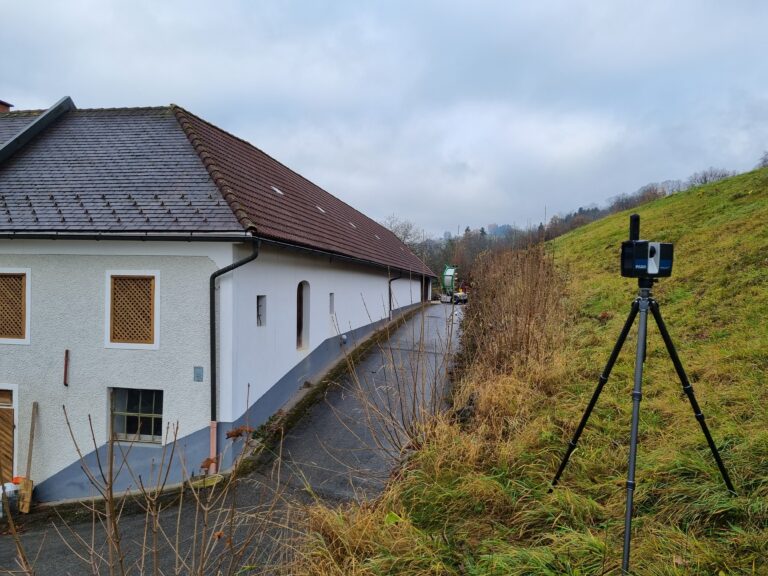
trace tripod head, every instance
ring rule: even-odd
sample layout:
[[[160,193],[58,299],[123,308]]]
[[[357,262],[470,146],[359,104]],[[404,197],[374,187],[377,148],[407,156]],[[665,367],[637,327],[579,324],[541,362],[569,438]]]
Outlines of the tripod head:
[[[642,280],[651,280],[650,285],[644,287],[650,288],[655,280],[660,277],[667,277],[671,276],[673,260],[673,243],[652,242],[640,239],[640,218],[638,214],[631,214],[630,219],[629,240],[622,242],[620,263],[622,276],[639,278],[640,287],[644,288]]]
[[[657,278],[649,277],[639,277],[638,280],[638,287],[641,292],[645,290],[649,293],[653,286],[658,280]]]

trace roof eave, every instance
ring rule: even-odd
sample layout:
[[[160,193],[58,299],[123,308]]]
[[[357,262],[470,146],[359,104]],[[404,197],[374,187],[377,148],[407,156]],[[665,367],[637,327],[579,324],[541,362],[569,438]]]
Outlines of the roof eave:
[[[227,231],[194,232],[168,232],[140,231],[124,232],[102,231],[69,232],[57,231],[0,231],[0,239],[15,240],[120,240],[147,241],[193,241],[216,242],[237,242],[253,238],[250,231],[237,232]]]
[[[263,244],[277,246],[284,248],[327,256],[341,260],[353,262],[392,271],[409,273],[432,278],[438,278],[425,264],[424,267],[429,273],[424,271],[392,264],[388,264],[363,258],[351,256],[343,253],[318,248],[298,243],[293,243],[257,235],[257,237]]]

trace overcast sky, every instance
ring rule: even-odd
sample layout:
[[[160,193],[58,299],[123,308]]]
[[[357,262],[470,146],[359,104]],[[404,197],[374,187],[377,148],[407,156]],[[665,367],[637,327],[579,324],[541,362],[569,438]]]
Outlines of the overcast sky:
[[[0,0],[0,98],[22,108],[45,108],[69,94],[80,108],[178,104],[247,140],[378,221],[391,214],[413,221],[432,234],[503,223],[529,224],[627,192],[653,181],[681,179],[710,166],[742,171],[752,168],[768,145],[768,3],[756,1],[497,1],[353,1],[169,0],[68,0],[59,2]]]

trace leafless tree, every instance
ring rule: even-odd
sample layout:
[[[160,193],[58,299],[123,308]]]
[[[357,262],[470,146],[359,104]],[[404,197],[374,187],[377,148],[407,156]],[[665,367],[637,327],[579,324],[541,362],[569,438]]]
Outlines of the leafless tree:
[[[425,235],[423,230],[419,229],[416,224],[411,221],[397,217],[394,213],[384,219],[381,224],[392,232],[404,243],[413,250],[419,242],[423,240]]]
[[[694,173],[689,177],[687,182],[689,186],[698,186],[719,181],[737,174],[734,172],[719,168],[711,167],[710,168]]]
[[[759,161],[756,166],[757,169],[761,168],[765,168],[768,167],[768,150],[766,150],[761,157]]]

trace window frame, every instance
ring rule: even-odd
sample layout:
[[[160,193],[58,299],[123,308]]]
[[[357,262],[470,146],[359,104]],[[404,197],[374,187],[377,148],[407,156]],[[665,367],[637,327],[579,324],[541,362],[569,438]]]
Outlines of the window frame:
[[[263,327],[267,326],[267,294],[258,294],[256,297],[256,324],[257,328]],[[262,303],[261,310],[260,309],[260,302]]]
[[[18,460],[19,454],[19,434],[17,433],[19,430],[19,387],[17,384],[13,384],[0,382],[0,389],[11,392],[12,396],[12,401],[11,408],[14,413],[14,417],[13,421],[14,427],[13,452],[13,468],[12,475],[14,476],[18,475],[20,469]]]
[[[24,308],[24,338],[0,338],[0,344],[30,345],[30,341],[31,315],[31,268],[0,268],[0,274],[5,275],[17,275],[22,274],[25,276],[24,280],[25,294],[24,296],[25,300],[23,304]]]
[[[296,350],[301,352],[309,350],[310,332],[310,321],[311,289],[308,280],[302,280],[297,284],[296,291]]]
[[[164,414],[166,399],[166,395],[164,389],[137,388],[115,387],[109,387],[108,409],[109,413],[109,436],[118,442],[137,443],[153,445],[163,444],[165,439]],[[116,395],[117,391],[132,391],[157,393],[161,393],[163,409],[159,414],[154,412],[150,413],[139,412],[115,411]],[[141,434],[130,435],[126,433],[119,433],[115,431],[114,427],[116,413],[118,415],[144,417],[155,419],[159,416],[161,421],[160,435],[139,435]]]
[[[158,350],[160,345],[160,308],[159,304],[160,284],[160,272],[156,270],[107,270],[105,273],[105,310],[104,317],[105,321],[104,332],[104,348],[143,350]],[[112,276],[130,276],[153,277],[154,281],[153,302],[153,343],[139,343],[117,342],[111,341],[112,283]]]

